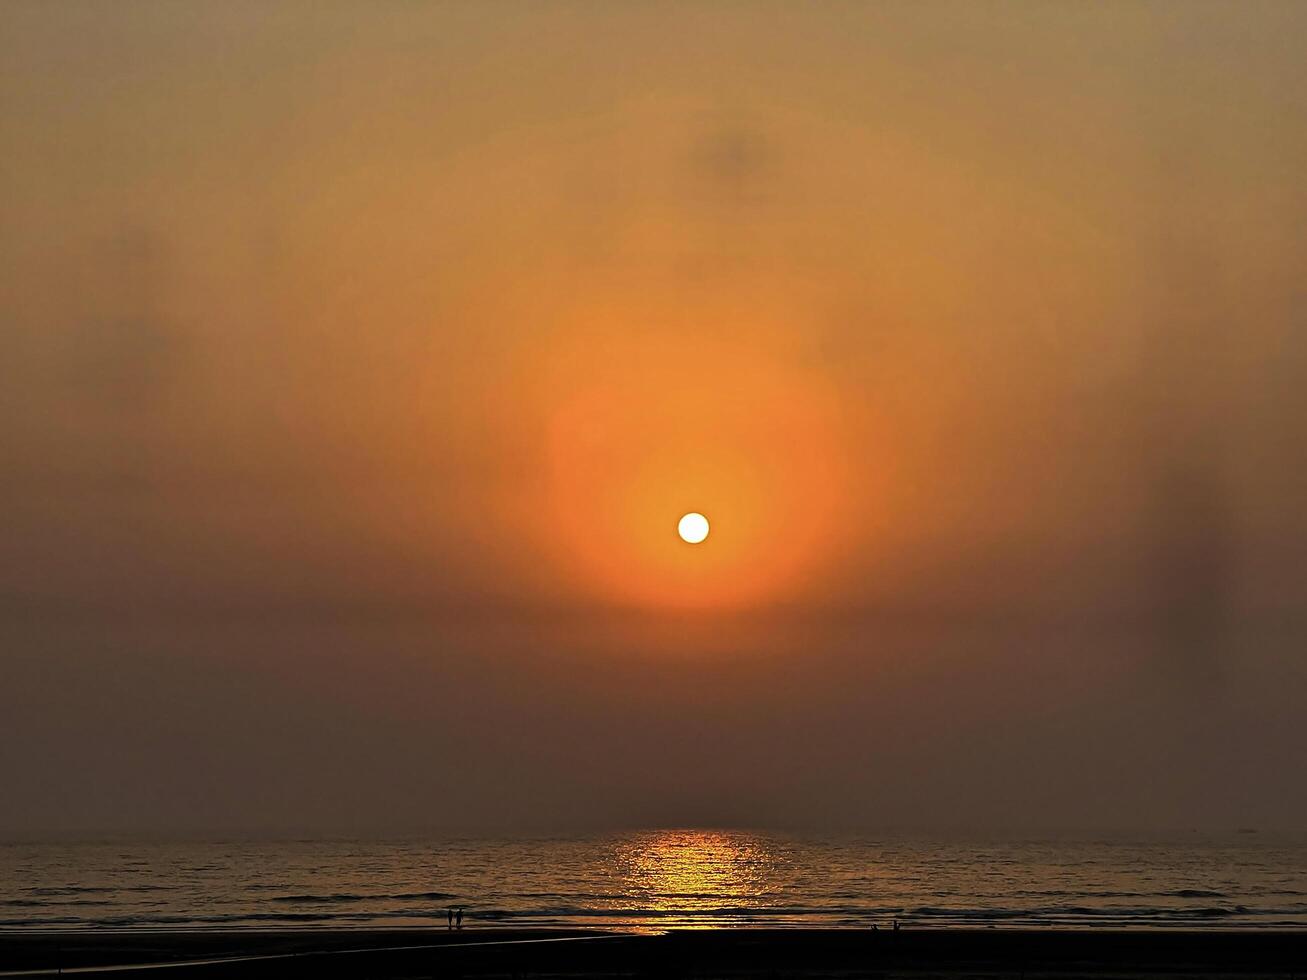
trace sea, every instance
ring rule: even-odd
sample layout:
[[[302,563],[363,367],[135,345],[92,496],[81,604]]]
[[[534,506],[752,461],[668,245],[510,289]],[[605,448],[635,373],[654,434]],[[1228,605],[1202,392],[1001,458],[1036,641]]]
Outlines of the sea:
[[[1307,839],[1248,833],[1137,838],[934,840],[886,836],[822,836],[690,828],[534,839],[103,841],[0,844],[0,930],[447,927],[449,908],[462,908],[465,927],[577,927],[648,932],[690,928],[890,928],[896,919],[903,927],[1217,929],[1256,930],[1307,928]]]

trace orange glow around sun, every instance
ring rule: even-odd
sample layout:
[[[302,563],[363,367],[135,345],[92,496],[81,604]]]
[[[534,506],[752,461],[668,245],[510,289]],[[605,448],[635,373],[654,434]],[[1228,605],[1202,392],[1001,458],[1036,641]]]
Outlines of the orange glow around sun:
[[[813,569],[830,550],[848,498],[838,404],[821,378],[800,368],[771,345],[742,343],[736,337],[662,329],[612,340],[600,347],[579,336],[571,347],[560,343],[550,382],[553,399],[548,412],[549,492],[553,548],[584,592],[611,602],[648,606],[721,607],[784,600],[806,571]],[[677,529],[682,516],[708,514],[712,530],[691,547]]]

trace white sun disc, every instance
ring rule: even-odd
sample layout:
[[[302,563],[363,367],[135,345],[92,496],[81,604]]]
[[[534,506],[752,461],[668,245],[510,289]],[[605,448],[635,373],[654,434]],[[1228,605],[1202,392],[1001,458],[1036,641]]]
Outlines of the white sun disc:
[[[677,530],[680,537],[687,543],[697,544],[705,540],[709,533],[709,523],[705,516],[697,512],[690,512],[681,517],[678,523]]]

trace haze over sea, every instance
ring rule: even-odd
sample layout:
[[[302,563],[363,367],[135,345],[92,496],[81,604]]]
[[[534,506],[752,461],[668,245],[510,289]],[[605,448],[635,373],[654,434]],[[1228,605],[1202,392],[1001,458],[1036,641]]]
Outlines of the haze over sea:
[[[676,830],[528,840],[274,841],[11,843],[0,847],[0,929],[444,926],[447,907],[464,906],[467,926],[574,926],[651,930],[680,927],[888,927],[895,918],[914,925],[1271,929],[1307,926],[1307,839],[1251,833],[1135,838],[928,840],[891,837],[830,837],[713,830]]]

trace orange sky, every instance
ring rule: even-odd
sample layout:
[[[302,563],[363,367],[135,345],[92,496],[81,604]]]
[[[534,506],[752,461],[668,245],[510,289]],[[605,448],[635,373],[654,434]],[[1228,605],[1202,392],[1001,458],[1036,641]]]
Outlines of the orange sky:
[[[6,255],[10,386],[33,407],[6,420],[19,480],[144,479],[158,486],[143,528],[161,564],[128,580],[194,578],[201,592],[266,574],[299,579],[298,554],[367,567],[361,578],[321,582],[330,593],[395,576],[420,597],[412,573],[547,602],[804,601],[813,590],[855,601],[947,572],[961,553],[1039,551],[1067,561],[1136,515],[1147,492],[1129,477],[1148,388],[1196,386],[1243,452],[1234,475],[1257,533],[1275,535],[1294,494],[1279,480],[1267,430],[1283,409],[1270,400],[1301,252],[1297,166],[1304,157],[1291,6],[1261,5],[1232,40],[1217,6],[1181,18],[1166,5],[1098,15],[1001,7],[990,18],[961,6],[744,17],[733,6],[484,13],[459,5],[438,13],[397,6],[369,18],[340,7],[308,24],[289,14],[83,6],[56,19],[28,6],[7,12]],[[1193,378],[1183,362],[1168,375],[1165,324],[1210,315],[1200,346],[1221,345],[1221,373]],[[719,534],[691,557],[668,531],[689,508],[712,511]],[[101,514],[87,514],[77,533],[113,538]]]
[[[1162,671],[1199,675],[1227,655],[1190,636],[1219,632],[1245,652],[1304,608],[1302,268],[1307,268],[1304,7],[1296,3],[966,4],[437,4],[190,4],[8,3],[0,12],[0,500],[8,525],[0,561],[0,608],[17,650],[48,639],[47,624],[132,623],[185,660],[199,622],[251,621],[277,632],[329,620],[424,623],[491,674],[524,648],[596,662],[637,650],[674,659],[766,651],[765,663],[832,650],[831,681],[803,711],[816,720],[861,670],[887,670],[919,642],[895,632],[910,624],[970,623],[956,648],[1010,649],[991,629],[1035,629],[1052,669],[1094,670],[1069,650],[1100,630],[1156,629],[1130,649],[1188,651]],[[391,695],[408,675],[372,637],[315,682],[335,691],[371,668]],[[959,654],[975,686],[1001,700],[1017,681],[994,661]],[[713,535],[697,548],[676,539],[675,520],[689,509],[709,515]],[[99,656],[82,634],[56,642],[75,674]],[[927,732],[926,668],[899,678]],[[289,657],[277,637],[251,640],[275,675]],[[629,675],[569,706],[602,712]],[[1155,664],[1144,654],[1118,662],[1123,678]],[[758,704],[792,682],[767,673]],[[1015,714],[1048,721],[1034,694]],[[827,753],[862,746],[855,725]],[[486,712],[509,695],[487,680]],[[744,732],[763,722],[740,706]]]

